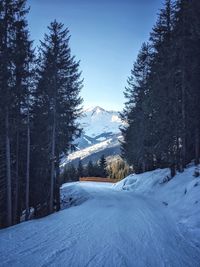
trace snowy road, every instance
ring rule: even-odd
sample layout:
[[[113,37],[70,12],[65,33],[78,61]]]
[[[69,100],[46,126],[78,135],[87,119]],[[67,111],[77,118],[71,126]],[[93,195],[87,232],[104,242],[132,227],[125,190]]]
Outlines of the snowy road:
[[[0,266],[26,266],[43,267],[51,266],[84,267],[88,266],[95,267],[113,267],[117,266],[124,267],[160,267],[164,266],[177,267],[200,267],[200,256],[199,251],[181,233],[176,227],[176,224],[169,214],[168,210],[160,203],[135,195],[130,192],[118,192],[109,187],[101,186],[92,186],[91,182],[77,185],[85,192],[90,195],[91,198],[79,206],[64,210],[58,213],[39,220],[35,220],[7,229],[0,231]]]

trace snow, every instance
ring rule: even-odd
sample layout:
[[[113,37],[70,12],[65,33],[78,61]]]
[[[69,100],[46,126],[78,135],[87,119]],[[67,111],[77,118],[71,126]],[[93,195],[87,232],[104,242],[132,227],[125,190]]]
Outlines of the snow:
[[[80,119],[80,123],[83,127],[83,128],[85,135],[89,136],[94,138],[103,133],[107,133],[112,132],[110,133],[116,134],[120,132],[119,127],[121,126],[122,122],[117,111],[107,111],[102,108],[98,106],[94,107],[90,107],[83,110],[84,116]]]
[[[122,122],[118,115],[113,115],[111,118],[112,123],[113,122],[116,122],[120,124],[121,126]]]
[[[61,188],[61,209],[63,209],[68,208],[73,206],[77,206],[81,204],[90,198],[90,196],[87,192],[87,191],[80,187],[77,182],[71,182],[73,183],[68,183],[63,185]]]
[[[83,137],[88,143],[89,144],[91,145],[92,143],[90,140],[85,137]]]
[[[195,171],[195,167],[188,167],[183,173],[179,173],[172,179],[168,183],[163,183],[163,179],[170,176],[168,169],[157,170],[138,175],[131,175],[126,178],[113,186],[117,190],[125,190],[132,191],[137,194],[144,195],[149,198],[153,199],[167,206],[167,210],[171,213],[175,220],[178,226],[185,230],[186,234],[192,236],[194,242],[200,247],[200,181],[200,177],[196,178],[193,175]]]
[[[97,141],[102,142],[106,140],[106,137],[100,137],[96,139]]]
[[[29,221],[0,231],[0,266],[10,267],[14,266],[27,267],[61,266],[80,267],[84,266],[111,267],[119,266],[136,267],[200,267],[199,231],[200,215],[200,196],[199,192],[200,178],[193,178],[194,167],[190,167],[183,173],[178,175],[172,180],[167,183],[162,183],[169,171],[167,169],[154,171],[139,175],[131,175],[115,185],[104,183],[79,182],[63,185],[61,189],[63,204],[61,211],[41,219]]]
[[[68,163],[74,160],[78,159],[82,160],[90,155],[91,155],[98,152],[102,151],[108,148],[118,146],[119,144],[119,138],[110,138],[104,141],[101,141],[101,142],[94,145],[92,145],[84,149],[79,150],[72,153],[66,158],[64,158],[63,163],[62,161],[61,167],[63,167]]]
[[[80,125],[83,129],[83,133],[80,138],[76,139],[74,142],[78,151],[70,153],[68,157],[64,156],[62,160],[61,167],[64,167],[67,163],[79,160],[79,159],[83,159],[90,156],[94,153],[99,153],[105,154],[105,150],[111,148],[115,148],[119,151],[119,147],[122,136],[118,138],[120,134],[119,128],[122,124],[119,114],[119,112],[115,111],[107,111],[102,108],[98,106],[90,107],[83,110],[83,116],[79,120]]]

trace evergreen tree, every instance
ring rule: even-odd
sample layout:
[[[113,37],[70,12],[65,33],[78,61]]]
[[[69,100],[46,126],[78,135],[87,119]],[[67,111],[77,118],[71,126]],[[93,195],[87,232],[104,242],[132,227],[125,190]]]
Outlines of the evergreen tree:
[[[60,155],[68,152],[74,139],[78,137],[81,131],[76,121],[80,114],[80,106],[82,99],[78,96],[82,86],[82,80],[80,80],[79,64],[71,54],[69,46],[69,33],[68,29],[64,29],[64,25],[55,21],[48,27],[50,33],[45,35],[44,42],[41,42],[40,52],[40,56],[38,60],[38,81],[35,96],[35,104],[33,109],[34,129],[33,141],[35,145],[34,154],[36,161],[34,166],[32,166],[32,170],[36,170],[37,180],[45,181],[48,189],[45,195],[42,191],[37,202],[48,203],[48,212],[53,212],[55,198],[59,203],[59,197],[54,195],[56,191],[59,195],[59,190],[54,189],[60,185],[57,183],[59,175]]]
[[[22,208],[19,204],[25,202],[23,193],[18,194],[24,190],[22,184],[25,180],[25,170],[26,168],[23,163],[23,155],[26,154],[27,146],[24,146],[24,141],[28,138],[24,135],[26,126],[25,117],[26,119],[27,100],[29,95],[30,87],[28,81],[32,75],[30,68],[33,56],[33,52],[31,48],[31,43],[29,40],[26,18],[25,17],[28,11],[26,8],[26,0],[2,0],[0,3],[0,103],[1,101],[0,110],[1,115],[0,118],[2,126],[6,131],[1,131],[0,136],[1,157],[0,164],[2,166],[0,178],[4,185],[2,189],[4,202],[6,197],[7,203],[4,219],[7,215],[7,222],[1,222],[8,226],[19,221],[20,215]]]
[[[147,44],[143,44],[140,52],[131,72],[131,75],[128,79],[128,86],[125,92],[125,96],[128,100],[125,105],[125,109],[121,115],[122,120],[125,122],[126,126],[121,129],[124,140],[122,143],[122,156],[127,159],[127,161],[130,165],[134,165],[136,171],[140,171],[140,170],[145,168],[146,163],[144,159],[147,154],[147,148],[145,145],[145,139],[147,130],[145,127],[145,120],[149,116],[146,114],[145,107],[146,104],[145,99],[147,99],[149,91],[147,80],[149,75],[151,58],[150,46]],[[143,134],[137,134],[141,132]]]
[[[77,168],[78,178],[80,178],[84,176],[84,168],[82,164],[81,160],[79,160],[79,163]]]
[[[179,111],[180,115],[178,127],[179,142],[180,144],[179,156],[180,160],[180,170],[183,170],[187,162],[194,158],[195,153],[195,161],[198,165],[199,157],[199,119],[197,119],[199,116],[199,91],[198,87],[199,81],[199,68],[200,64],[199,57],[199,31],[200,21],[199,14],[200,14],[198,1],[191,1],[179,0],[176,2],[175,25],[173,39],[175,44],[174,48],[176,52],[176,56],[174,62],[176,69],[176,87],[179,94]]]
[[[16,35],[14,40],[15,42],[15,54],[13,60],[15,68],[14,76],[15,80],[15,102],[14,100],[15,108],[15,116],[14,120],[15,128],[15,163],[15,191],[14,204],[15,202],[13,217],[14,215],[14,222],[16,223],[20,221],[20,214],[25,207],[26,211],[26,219],[29,215],[29,176],[30,154],[30,114],[29,110],[30,106],[30,100],[34,82],[33,68],[34,58],[34,53],[32,47],[32,43],[29,39],[29,33],[27,29],[27,22],[25,16],[29,10],[26,7],[26,1],[18,1],[18,7],[20,14],[15,24]],[[23,191],[24,183],[26,188],[25,199]],[[24,177],[21,180],[20,177]],[[24,205],[20,205],[21,202]]]
[[[99,162],[98,167],[99,165],[99,176],[105,178],[106,178],[108,174],[107,171],[107,162],[104,155],[102,155]]]
[[[62,178],[63,182],[77,181],[79,179],[78,175],[78,171],[77,170],[73,164],[69,164],[65,166],[64,171],[62,175]]]
[[[1,163],[3,172],[2,175],[2,180],[6,179],[5,180],[4,187],[4,193],[6,200],[6,209],[5,213],[7,218],[5,224],[9,227],[12,223],[12,188],[11,165],[11,153],[10,149],[11,143],[11,130],[10,128],[12,95],[13,89],[12,91],[13,86],[12,82],[13,78],[12,73],[12,59],[14,47],[13,46],[13,36],[15,31],[14,28],[15,18],[13,14],[15,7],[15,1],[1,1],[0,4],[0,65],[0,90],[1,115],[0,117],[2,121],[3,128],[5,131],[1,132],[2,154],[1,153],[2,159]]]
[[[127,126],[122,129],[124,139],[122,143],[122,155],[134,168],[136,172],[143,171],[160,167],[170,167],[172,178],[175,174],[176,169],[182,172],[187,163],[195,158],[195,163],[199,164],[199,151],[200,147],[199,136],[199,98],[200,96],[198,86],[200,77],[199,73],[200,69],[199,35],[200,17],[200,4],[196,1],[179,0],[175,1],[170,0],[166,0],[164,6],[161,10],[156,24],[151,32],[149,44],[150,50],[148,64],[145,65],[144,57],[145,53],[145,46],[143,45],[128,82],[128,88],[126,88],[125,95],[128,100],[125,105],[125,108],[121,116]]]
[[[87,176],[92,177],[94,177],[95,173],[94,169],[95,169],[94,165],[93,165],[92,161],[89,161],[87,165],[86,170]]]
[[[155,163],[157,167],[170,165],[173,173],[176,162],[176,156],[178,149],[177,127],[178,111],[175,104],[178,97],[176,89],[174,86],[174,75],[175,69],[172,60],[174,52],[172,42],[172,35],[174,20],[174,9],[171,0],[166,0],[164,7],[161,11],[157,22],[151,34],[150,40],[153,52],[153,57],[149,82],[151,90],[150,91],[148,108],[150,109],[152,116],[152,128],[154,128],[153,141],[153,151],[155,159]]]

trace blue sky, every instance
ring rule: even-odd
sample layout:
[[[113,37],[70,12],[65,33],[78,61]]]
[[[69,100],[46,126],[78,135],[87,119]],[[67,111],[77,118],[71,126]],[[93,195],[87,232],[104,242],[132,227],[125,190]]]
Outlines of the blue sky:
[[[142,43],[148,40],[149,33],[156,21],[157,14],[162,6],[162,0],[28,0],[28,4],[31,8],[28,16],[31,38],[35,40],[35,45],[38,45],[38,40],[43,39],[44,32],[47,32],[47,27],[54,19],[65,24],[70,30],[71,38],[70,44],[72,52],[81,63],[80,67],[84,81],[84,87],[81,94],[84,99],[84,106],[93,106],[98,105],[106,109],[122,110],[124,102],[123,92],[126,85],[126,81]]]

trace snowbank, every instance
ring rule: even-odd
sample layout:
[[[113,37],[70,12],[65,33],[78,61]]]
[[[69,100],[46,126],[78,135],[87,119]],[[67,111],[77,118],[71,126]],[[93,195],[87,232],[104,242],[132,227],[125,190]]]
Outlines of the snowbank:
[[[185,228],[185,233],[191,234],[193,241],[198,245],[200,238],[200,177],[194,177],[195,167],[190,165],[183,173],[178,173],[174,178],[167,182],[163,183],[166,177],[169,176],[169,169],[160,169],[136,175],[133,174],[127,177],[113,186],[117,191],[126,190],[131,191],[135,193],[144,195],[149,198],[154,199],[163,205],[163,208],[168,209],[176,221],[178,226],[181,226],[182,229]]]
[[[61,209],[69,208],[69,207],[73,206],[77,206],[88,200],[91,196],[88,192],[81,187],[79,182],[76,182],[72,183],[67,183],[62,185],[61,190]]]
[[[159,169],[150,172],[146,172],[142,174],[136,175],[137,174],[132,174],[127,177],[114,185],[114,188],[118,190],[126,190],[133,191],[140,194],[144,194],[155,193],[155,188],[159,189],[160,188],[160,184],[167,175],[169,175],[169,170],[167,169]]]
[[[66,183],[62,185],[61,190],[61,208],[62,210],[73,206],[77,206],[94,197],[95,193],[101,190],[111,189],[113,184],[112,183],[96,182],[72,182],[70,183]]]

